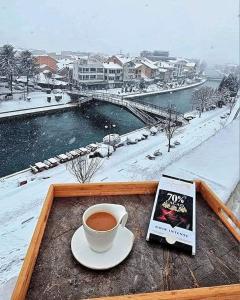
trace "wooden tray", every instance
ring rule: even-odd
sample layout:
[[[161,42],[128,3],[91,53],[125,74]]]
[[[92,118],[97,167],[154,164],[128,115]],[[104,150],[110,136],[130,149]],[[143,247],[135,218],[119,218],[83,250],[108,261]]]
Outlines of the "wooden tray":
[[[197,248],[195,257],[162,248],[158,245],[147,243],[145,239],[155,194],[158,182],[83,184],[57,184],[50,187],[12,296],[12,300],[31,299],[78,299],[100,297],[111,299],[239,299],[240,295],[238,249],[240,237],[235,227],[230,224],[229,219],[240,229],[240,223],[232,213],[218,198],[204,182],[196,181],[199,193],[197,199]],[[135,235],[134,247],[128,258],[118,266],[108,271],[92,271],[82,266],[73,258],[70,248],[71,238],[74,232],[82,223],[82,214],[87,207],[100,202],[122,203],[129,213],[129,220],[127,226]]]

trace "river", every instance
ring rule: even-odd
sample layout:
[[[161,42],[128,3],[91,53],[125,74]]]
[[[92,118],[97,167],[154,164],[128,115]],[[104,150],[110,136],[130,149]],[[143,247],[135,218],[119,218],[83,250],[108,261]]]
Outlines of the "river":
[[[30,165],[61,153],[95,142],[100,142],[105,135],[110,131],[103,126],[112,124],[116,124],[115,132],[121,134],[143,127],[143,123],[127,111],[119,107],[106,103],[99,102],[94,104],[88,104],[83,108],[65,112],[61,112],[42,116],[36,116],[0,122],[0,177],[22,170]],[[162,106],[166,106],[170,103],[174,104],[180,112],[185,112],[191,110],[191,96],[194,89],[189,89],[181,91],[159,95],[147,96],[138,100],[140,100]],[[216,88],[220,82],[210,81],[205,84]]]

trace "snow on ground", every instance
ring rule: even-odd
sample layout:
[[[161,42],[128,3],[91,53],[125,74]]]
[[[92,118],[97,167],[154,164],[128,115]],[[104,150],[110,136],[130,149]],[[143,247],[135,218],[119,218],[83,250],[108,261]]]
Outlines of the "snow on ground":
[[[223,121],[220,117],[229,110],[225,107],[213,111],[205,112],[202,117],[193,119],[190,124],[179,129],[174,139],[182,143],[167,153],[167,139],[163,133],[159,133],[155,136],[151,136],[135,145],[127,145],[116,150],[110,159],[105,159],[100,171],[96,175],[93,181],[100,182],[115,181],[158,180],[162,172],[193,179],[199,177],[207,181],[219,195],[225,201],[239,178],[236,169],[239,157],[239,150],[237,140],[239,118],[223,129]],[[51,183],[74,182],[75,179],[66,169],[64,164],[36,175],[26,172],[0,180],[0,192],[1,196],[0,207],[0,280],[2,291],[7,287],[11,286],[20,269],[38,217],[45,196]],[[145,156],[151,154],[158,149],[164,154],[151,161]],[[21,187],[17,186],[19,178],[28,179],[28,184]],[[136,131],[129,134],[124,135],[122,139],[139,135],[141,131]]]
[[[13,100],[4,100],[0,101],[0,113],[11,111],[26,109],[35,108],[37,107],[50,106],[58,104],[64,104],[70,102],[70,97],[69,95],[65,93],[61,94],[63,99],[58,102],[55,99],[55,95],[57,94],[53,94],[53,93],[49,95],[43,92],[30,92],[28,97],[31,97],[30,101],[27,100],[23,100],[23,94],[14,94],[13,96]],[[51,101],[50,103],[46,100],[48,96],[51,96]]]
[[[187,179],[200,179],[208,183],[212,189],[216,192],[223,201],[226,202],[239,181],[239,167],[240,163],[239,152],[239,119],[236,120],[212,137],[204,142],[198,147],[180,159],[175,163],[169,166],[164,172],[169,175],[176,176]]]

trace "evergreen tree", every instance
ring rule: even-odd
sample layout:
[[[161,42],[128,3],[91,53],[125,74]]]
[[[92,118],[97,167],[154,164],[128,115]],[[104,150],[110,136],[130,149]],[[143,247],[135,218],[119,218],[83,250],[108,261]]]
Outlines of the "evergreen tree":
[[[222,80],[219,86],[218,90],[221,92],[226,89],[229,90],[231,98],[236,96],[240,86],[239,80],[238,80],[237,76],[234,75],[230,73],[227,77],[225,76]]]
[[[12,88],[13,78],[14,75],[17,75],[17,60],[15,55],[16,53],[12,45],[4,45],[0,51],[0,73],[2,76],[6,76],[8,79],[9,84],[11,92],[12,92]]]
[[[226,79],[226,76],[224,76],[221,81],[219,85],[218,90],[220,91],[224,88]]]
[[[35,75],[39,73],[38,66],[36,60],[32,55],[30,51],[26,50],[26,51],[21,52],[19,59],[18,70],[19,68],[19,74],[23,76],[26,76],[27,93],[28,95],[29,89],[29,78],[33,77]]]

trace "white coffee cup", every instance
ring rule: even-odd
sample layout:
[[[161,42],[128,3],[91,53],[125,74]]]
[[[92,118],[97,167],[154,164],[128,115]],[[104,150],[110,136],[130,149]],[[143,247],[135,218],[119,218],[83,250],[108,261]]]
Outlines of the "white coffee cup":
[[[112,246],[115,237],[117,232],[121,227],[125,227],[128,218],[128,214],[124,206],[115,204],[101,203],[103,204],[97,204],[90,207],[84,212],[83,217],[83,226],[85,235],[89,245],[91,249],[97,252],[103,252],[109,250]],[[116,226],[109,230],[105,231],[98,231],[91,228],[86,224],[87,218],[98,212],[106,212],[112,214],[115,218],[117,222]]]

